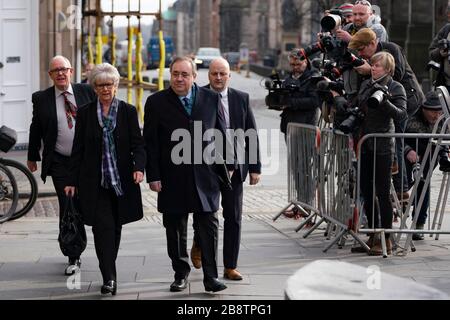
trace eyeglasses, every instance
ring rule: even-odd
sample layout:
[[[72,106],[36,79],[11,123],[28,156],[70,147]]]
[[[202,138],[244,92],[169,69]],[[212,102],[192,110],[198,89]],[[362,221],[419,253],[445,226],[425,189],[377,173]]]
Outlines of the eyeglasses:
[[[58,69],[53,69],[49,71],[52,74],[56,74],[61,73],[65,74],[68,73],[69,70],[72,70],[72,68],[56,68]]]
[[[96,84],[95,87],[100,90],[102,89],[106,89],[110,90],[114,87],[114,83],[104,83],[102,84]]]
[[[172,74],[171,74],[173,78],[178,78],[180,76],[184,79],[186,79],[190,77],[192,75],[186,72],[172,72]]]

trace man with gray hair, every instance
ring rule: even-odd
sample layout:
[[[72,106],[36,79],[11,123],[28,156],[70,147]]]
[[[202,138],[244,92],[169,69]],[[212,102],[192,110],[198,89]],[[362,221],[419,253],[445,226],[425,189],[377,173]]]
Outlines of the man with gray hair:
[[[37,168],[37,162],[41,160],[41,140],[43,144],[41,177],[45,184],[46,176],[51,176],[58,197],[60,222],[63,216],[66,200],[66,196],[64,192],[68,171],[68,162],[71,155],[75,126],[77,108],[95,99],[95,94],[91,86],[84,84],[71,84],[71,78],[73,71],[70,61],[62,56],[56,56],[50,60],[48,73],[54,85],[47,89],[33,93],[32,97],[33,109],[33,114],[30,128],[27,165],[31,172],[35,172]],[[69,257],[69,265],[65,271],[65,275],[71,275],[79,269],[81,262],[79,257]]]

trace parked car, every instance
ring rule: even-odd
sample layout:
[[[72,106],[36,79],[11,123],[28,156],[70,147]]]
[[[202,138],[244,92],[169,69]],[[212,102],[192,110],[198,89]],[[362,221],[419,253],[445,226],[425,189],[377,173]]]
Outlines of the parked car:
[[[223,54],[223,57],[228,61],[231,70],[235,70],[238,68],[240,57],[240,53],[238,52],[227,52]]]
[[[216,59],[221,57],[221,53],[219,48],[203,47],[202,47],[198,49],[198,50],[195,57],[195,61],[199,68],[204,67],[204,68],[208,68],[212,60]]]

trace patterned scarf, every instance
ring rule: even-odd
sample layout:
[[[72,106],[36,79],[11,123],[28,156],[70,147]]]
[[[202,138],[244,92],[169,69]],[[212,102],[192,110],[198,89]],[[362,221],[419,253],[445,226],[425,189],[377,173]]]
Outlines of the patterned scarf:
[[[97,112],[99,124],[102,129],[103,136],[102,151],[102,162],[101,169],[102,175],[101,182],[101,186],[107,189],[111,187],[113,188],[117,196],[121,196],[124,194],[121,185],[119,173],[117,167],[117,161],[116,150],[113,133],[116,125],[119,102],[116,98],[114,98],[111,105],[107,117],[103,116],[102,107],[99,100],[97,104]]]

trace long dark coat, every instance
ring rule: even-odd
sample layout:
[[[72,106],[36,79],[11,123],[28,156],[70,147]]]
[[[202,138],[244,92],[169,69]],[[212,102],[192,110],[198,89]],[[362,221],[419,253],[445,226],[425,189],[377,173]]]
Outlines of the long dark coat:
[[[175,164],[172,158],[172,150],[180,143],[179,138],[172,142],[172,135],[178,128],[194,137],[195,122],[201,123],[201,131],[197,133],[197,137],[201,139],[198,134],[202,134],[209,129],[214,129],[217,125],[217,118],[218,94],[208,89],[197,86],[198,90],[191,116],[189,116],[177,95],[171,88],[155,93],[148,98],[145,107],[144,134],[148,161],[147,162],[146,173],[148,182],[161,181],[163,190],[158,194],[158,211],[164,213],[209,212],[218,211],[220,191],[219,182],[213,166],[203,162],[202,154],[196,153],[192,139],[187,140],[192,146],[191,159],[200,156],[201,164],[191,164],[187,163]],[[203,142],[201,146],[203,151],[207,143]]]
[[[97,100],[78,110],[73,148],[70,163],[70,170],[69,185],[76,186],[79,195],[80,205],[85,224],[93,225],[97,212],[102,209],[97,207],[101,176],[102,138],[102,131],[98,121],[97,112]],[[124,195],[118,198],[118,211],[121,225],[139,220],[143,217],[143,211],[140,186],[133,182],[133,172],[138,171],[144,172],[146,160],[145,148],[138,121],[136,108],[120,100],[118,109],[117,120],[114,136],[117,158],[117,164]]]

